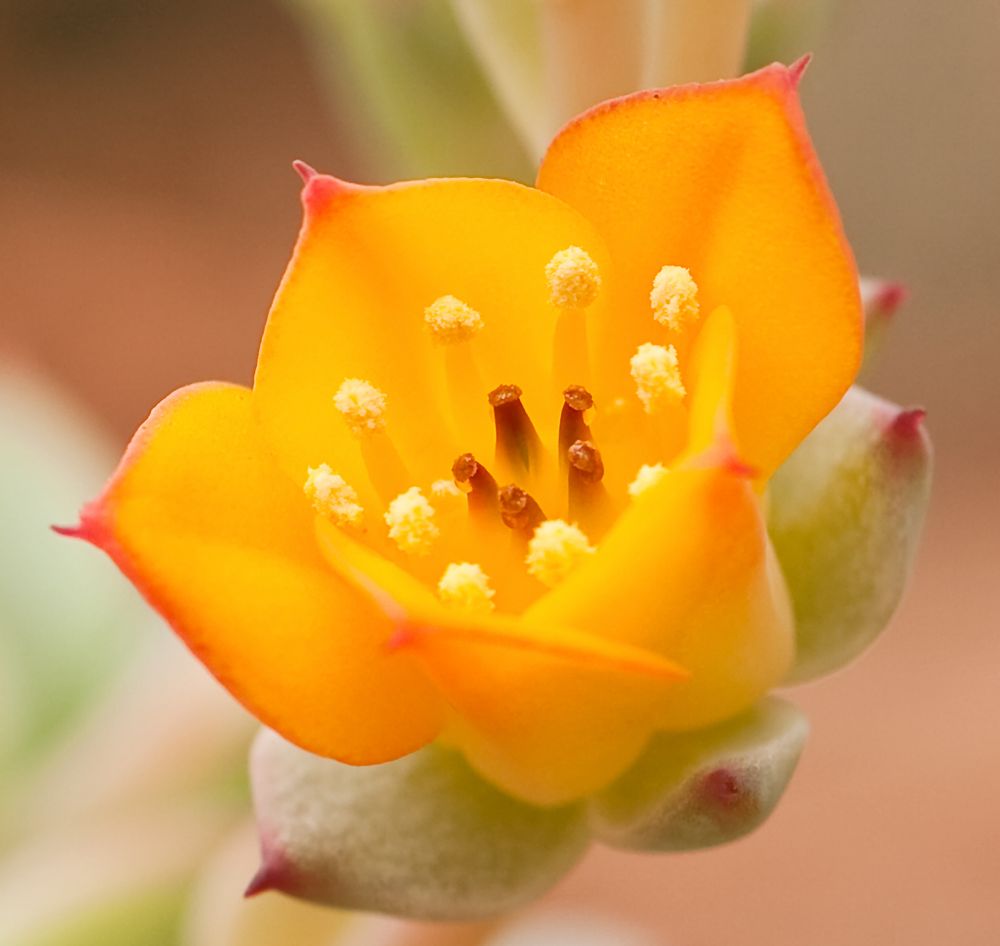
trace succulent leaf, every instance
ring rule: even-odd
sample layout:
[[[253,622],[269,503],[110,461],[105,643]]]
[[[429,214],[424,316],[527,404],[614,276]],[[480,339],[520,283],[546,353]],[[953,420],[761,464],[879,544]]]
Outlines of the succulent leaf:
[[[931,473],[931,444],[922,423],[923,410],[904,410],[855,386],[779,469],[771,482],[769,530],[791,594],[795,614],[797,657],[788,681],[798,683],[838,669],[866,649],[887,624],[901,598],[914,559],[929,496]]]
[[[478,778],[456,751],[435,744],[394,762],[359,768],[308,754],[265,729],[253,749],[251,769],[263,853],[262,866],[247,893],[272,889],[336,907],[381,912],[418,919],[465,920],[504,913],[538,896],[576,861],[589,840],[582,805],[545,809],[516,801]]]
[[[595,838],[612,847],[649,851],[689,850],[719,845],[743,836],[764,822],[777,803],[794,770],[809,730],[806,718],[795,706],[771,697],[735,719],[697,732],[656,735],[632,769],[590,802],[590,821]]]

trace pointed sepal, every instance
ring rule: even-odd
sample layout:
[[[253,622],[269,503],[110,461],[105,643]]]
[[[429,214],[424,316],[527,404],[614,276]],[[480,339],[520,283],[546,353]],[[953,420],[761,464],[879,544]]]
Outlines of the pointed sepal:
[[[796,622],[796,662],[788,678],[792,683],[811,679],[841,667],[867,648],[887,624],[901,598],[915,556],[929,495],[931,475],[931,447],[920,409],[902,409],[855,386],[775,474],[770,489],[769,530],[791,594]]]
[[[793,773],[809,729],[806,718],[795,706],[771,697],[749,711],[725,723],[696,732],[656,735],[633,768],[590,802],[590,820],[595,839],[615,848],[650,851],[677,851],[709,847],[735,840],[759,826],[773,810]]]
[[[308,754],[265,729],[259,736],[252,752],[251,769],[263,864],[248,889],[249,896],[273,890],[340,908],[380,912],[424,920],[467,920],[502,914],[537,897],[571,867],[589,842],[582,805],[542,809],[515,800],[477,777],[457,752],[436,744],[393,762],[359,768]]]

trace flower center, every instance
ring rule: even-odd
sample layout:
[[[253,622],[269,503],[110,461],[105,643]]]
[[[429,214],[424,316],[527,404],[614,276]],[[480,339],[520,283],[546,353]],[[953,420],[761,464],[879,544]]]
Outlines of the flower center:
[[[686,268],[666,265],[652,278],[650,340],[639,344],[629,363],[634,390],[600,409],[588,387],[587,313],[604,289],[600,270],[587,251],[573,245],[555,253],[544,270],[551,304],[557,311],[553,357],[558,374],[580,379],[563,391],[556,444],[544,443],[523,401],[523,390],[512,381],[484,391],[473,345],[486,325],[482,315],[467,301],[450,294],[433,299],[423,311],[423,324],[433,340],[444,348],[444,369],[459,431],[464,417],[479,420],[470,388],[477,388],[492,410],[495,437],[494,456],[485,460],[469,451],[452,460],[451,477],[418,486],[391,439],[387,395],[364,378],[345,378],[332,396],[333,405],[358,443],[375,493],[373,509],[364,508],[353,485],[326,463],[308,469],[303,490],[317,513],[398,562],[434,589],[445,606],[477,614],[499,609],[516,612],[563,579],[592,554],[624,505],[669,475],[661,419],[684,408],[686,393],[678,351],[670,341],[699,317],[698,287]]]

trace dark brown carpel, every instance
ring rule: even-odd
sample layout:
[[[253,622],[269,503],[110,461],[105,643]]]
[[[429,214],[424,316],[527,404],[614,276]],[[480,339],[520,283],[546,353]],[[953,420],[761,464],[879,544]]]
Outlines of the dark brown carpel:
[[[508,484],[499,490],[499,505],[501,518],[505,525],[517,532],[529,538],[534,531],[546,518],[538,503],[524,490],[514,484]]]

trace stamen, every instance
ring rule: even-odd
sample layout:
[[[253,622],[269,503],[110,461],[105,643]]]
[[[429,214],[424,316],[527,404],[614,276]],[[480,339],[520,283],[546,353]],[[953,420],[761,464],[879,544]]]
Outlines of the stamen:
[[[333,472],[329,465],[324,463],[316,467],[309,467],[303,489],[317,512],[328,517],[338,526],[355,525],[360,524],[365,510],[358,502],[358,494],[340,475]]]
[[[424,311],[425,324],[436,342],[443,344],[452,344],[470,340],[484,328],[484,321],[480,313],[453,295],[445,295],[432,302]]]
[[[468,484],[469,490],[467,494],[468,506],[470,515],[493,518],[498,510],[498,486],[496,481],[486,468],[479,463],[472,453],[465,453],[458,457],[452,465],[452,472],[455,480],[459,483]]]
[[[467,612],[478,613],[487,613],[494,608],[493,599],[496,593],[490,586],[488,577],[479,564],[462,562],[449,564],[437,586],[440,599],[448,606]]]
[[[386,394],[364,379],[348,378],[343,381],[333,397],[335,407],[344,417],[353,434],[360,436],[384,430],[385,426]]]
[[[650,299],[654,320],[674,331],[679,331],[687,324],[695,320],[699,314],[698,287],[687,268],[677,266],[665,266],[656,274],[650,294]]]
[[[515,478],[537,471],[543,454],[541,441],[521,401],[522,390],[515,384],[502,384],[489,393],[489,402],[493,408],[496,437],[496,454],[498,466]]]
[[[661,462],[651,465],[645,464],[641,466],[632,482],[628,485],[628,494],[634,498],[639,496],[656,485],[666,476],[669,471]]]
[[[415,486],[402,493],[390,502],[384,517],[386,523],[389,527],[388,535],[401,551],[415,555],[426,555],[440,532],[434,521],[435,511],[420,489]]]
[[[538,526],[529,542],[528,551],[525,561],[528,572],[549,587],[555,586],[567,577],[579,564],[596,551],[580,528],[558,519],[545,521]]]
[[[565,459],[571,446],[578,440],[589,440],[591,436],[590,429],[584,418],[585,412],[593,407],[593,398],[587,389],[580,385],[571,385],[563,391],[564,403],[560,417],[559,432],[559,449],[560,457]]]
[[[647,413],[651,414],[667,406],[678,404],[687,394],[681,378],[677,353],[673,345],[666,347],[649,343],[639,345],[636,354],[630,359],[631,375],[636,384],[637,394]]]
[[[545,271],[552,303],[560,308],[584,309],[590,306],[596,299],[601,287],[601,278],[598,266],[587,252],[578,246],[570,246],[555,253],[547,265]]]
[[[514,484],[509,484],[499,491],[499,505],[501,518],[504,524],[513,531],[522,535],[526,538],[530,537],[538,526],[545,521],[545,514],[533,497],[524,490]]]

